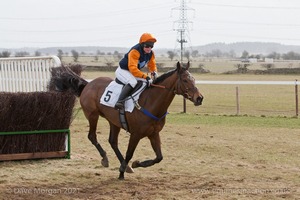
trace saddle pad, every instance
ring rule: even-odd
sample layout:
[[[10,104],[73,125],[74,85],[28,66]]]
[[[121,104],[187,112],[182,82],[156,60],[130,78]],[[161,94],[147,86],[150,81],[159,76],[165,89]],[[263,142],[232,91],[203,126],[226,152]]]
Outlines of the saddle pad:
[[[111,107],[115,107],[115,105],[122,90],[123,86],[124,85],[119,84],[115,81],[112,81],[106,88],[103,94],[100,99],[100,103],[107,106]],[[138,101],[140,95],[145,88],[146,86],[146,82],[144,82],[142,86],[135,93],[130,96],[125,99],[127,99],[125,102],[125,111],[130,112],[132,112],[134,108],[134,102],[137,101]]]

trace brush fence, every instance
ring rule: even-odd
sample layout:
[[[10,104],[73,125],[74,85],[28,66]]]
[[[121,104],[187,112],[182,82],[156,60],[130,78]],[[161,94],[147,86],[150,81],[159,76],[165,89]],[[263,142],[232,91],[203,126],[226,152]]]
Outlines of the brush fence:
[[[70,158],[70,133],[69,129],[41,130],[27,131],[29,130],[15,130],[13,131],[8,131],[0,132],[0,158],[1,161],[8,160],[19,160],[28,159],[61,157]],[[60,66],[62,61],[56,56],[42,56],[40,57],[31,57],[9,58],[0,58],[0,94],[7,98],[14,93],[20,95],[20,93],[25,96],[29,94],[31,97],[33,92],[37,94],[37,99],[41,92],[46,92],[51,76],[51,68]],[[53,139],[49,141],[52,138],[57,138],[59,134],[63,134],[64,142],[64,150],[58,150],[58,151],[51,149],[51,152],[43,152],[36,143],[37,141],[41,142],[41,138],[44,143],[55,142]],[[6,131],[7,126],[13,126],[10,124],[1,124],[4,120],[0,119],[0,123]],[[31,150],[28,152],[22,152],[25,146],[31,146]],[[21,113],[10,113],[10,116],[18,115]],[[23,127],[19,124],[15,124],[15,127]],[[20,102],[20,104],[26,104],[26,102]],[[13,108],[11,112],[17,112]],[[23,113],[25,116],[31,113]],[[20,98],[20,101],[27,99]],[[0,115],[3,118],[7,116]],[[13,149],[17,146],[17,150]],[[13,122],[15,120],[9,120]]]

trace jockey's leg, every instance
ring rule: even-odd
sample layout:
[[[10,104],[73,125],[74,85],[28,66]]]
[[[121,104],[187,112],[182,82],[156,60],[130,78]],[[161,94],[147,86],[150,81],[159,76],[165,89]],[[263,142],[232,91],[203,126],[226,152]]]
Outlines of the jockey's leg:
[[[118,109],[123,109],[124,107],[125,100],[127,96],[130,96],[128,95],[132,92],[133,88],[130,84],[128,84],[124,86],[122,90],[118,100],[116,104],[115,103],[115,108]]]
[[[125,85],[122,90],[118,100],[115,106],[116,109],[123,109],[124,107],[124,100],[132,91],[135,86],[136,86],[137,82],[136,78],[127,70],[122,69],[119,67],[118,67],[115,73],[118,80],[125,84]]]

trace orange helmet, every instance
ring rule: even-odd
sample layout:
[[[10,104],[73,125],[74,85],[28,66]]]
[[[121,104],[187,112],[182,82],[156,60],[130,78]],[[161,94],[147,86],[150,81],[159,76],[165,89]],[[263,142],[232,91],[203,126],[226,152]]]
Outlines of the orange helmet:
[[[140,38],[139,42],[140,44],[143,43],[147,42],[151,42],[155,43],[156,41],[156,39],[152,34],[148,33],[143,33]]]

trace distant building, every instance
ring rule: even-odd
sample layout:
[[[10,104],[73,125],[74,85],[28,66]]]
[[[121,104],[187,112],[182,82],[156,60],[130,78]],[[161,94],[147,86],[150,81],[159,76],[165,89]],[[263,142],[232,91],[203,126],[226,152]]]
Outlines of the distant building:
[[[265,63],[274,63],[274,59],[272,58],[265,58],[264,62],[265,60]]]
[[[245,58],[247,59],[242,59],[241,62],[246,63],[257,63],[257,58]]]
[[[249,62],[252,63],[257,63],[257,58],[249,58]]]

